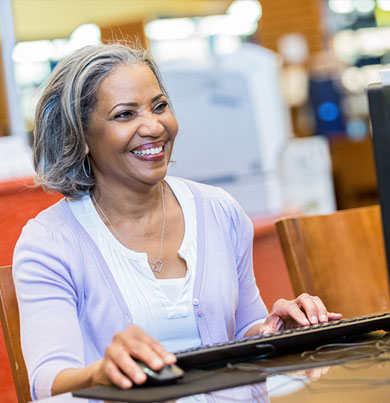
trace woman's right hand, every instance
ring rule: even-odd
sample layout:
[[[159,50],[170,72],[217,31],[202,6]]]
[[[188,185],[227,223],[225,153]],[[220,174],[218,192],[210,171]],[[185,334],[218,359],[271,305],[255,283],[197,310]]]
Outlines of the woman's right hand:
[[[160,370],[165,364],[172,364],[176,362],[176,356],[168,352],[160,343],[151,337],[136,325],[132,325],[122,332],[115,334],[111,343],[106,349],[104,358],[93,365],[92,383],[96,385],[109,384],[114,384],[124,389],[130,388],[133,384],[141,384],[145,382],[147,378],[145,374],[137,364],[135,359],[139,360],[143,362],[154,370]]]

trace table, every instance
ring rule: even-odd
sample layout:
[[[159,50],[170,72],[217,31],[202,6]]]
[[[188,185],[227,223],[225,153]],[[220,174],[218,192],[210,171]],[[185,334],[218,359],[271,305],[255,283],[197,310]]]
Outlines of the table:
[[[233,388],[211,393],[216,403],[228,402],[247,403],[253,402],[272,403],[321,403],[325,402],[362,403],[369,402],[382,403],[390,401],[390,333],[380,332],[373,333],[350,340],[350,344],[335,345],[322,348],[318,351],[307,351],[303,353],[295,353],[264,360],[259,362],[236,364],[234,370],[267,375],[266,381],[250,385]],[[40,401],[47,403],[86,403],[99,402],[99,400],[91,400],[75,398],[69,393],[46,399]],[[179,403],[188,403],[189,398],[179,399]],[[252,395],[254,389],[257,393],[256,397],[247,397]]]

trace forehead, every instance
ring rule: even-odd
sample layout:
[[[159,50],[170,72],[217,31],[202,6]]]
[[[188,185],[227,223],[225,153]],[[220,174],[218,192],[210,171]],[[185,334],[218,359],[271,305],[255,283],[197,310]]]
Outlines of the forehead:
[[[131,101],[131,98],[135,96],[138,97],[143,95],[147,96],[153,93],[152,97],[161,91],[158,81],[151,69],[143,64],[138,63],[134,64],[124,64],[117,67],[103,80],[97,92],[98,103],[105,100],[117,101],[115,100],[126,101]]]

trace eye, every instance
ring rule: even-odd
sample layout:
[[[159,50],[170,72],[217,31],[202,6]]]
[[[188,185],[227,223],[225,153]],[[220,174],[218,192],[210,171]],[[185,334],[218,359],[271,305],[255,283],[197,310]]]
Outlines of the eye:
[[[168,103],[164,101],[159,103],[153,108],[154,113],[155,112],[160,113],[164,111],[168,105]]]
[[[133,117],[135,115],[134,111],[128,110],[124,110],[126,111],[122,111],[115,115],[114,119],[127,119]]]

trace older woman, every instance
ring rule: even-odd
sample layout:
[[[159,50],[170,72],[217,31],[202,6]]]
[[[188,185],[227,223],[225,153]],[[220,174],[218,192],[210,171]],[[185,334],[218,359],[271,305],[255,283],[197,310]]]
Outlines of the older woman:
[[[167,176],[167,169],[178,128],[156,65],[146,53],[120,44],[87,47],[77,51],[58,64],[49,80],[37,107],[34,146],[34,161],[38,180],[45,188],[61,192],[66,198],[41,213],[26,225],[16,247],[14,258],[14,276],[20,311],[22,347],[29,374],[33,399],[99,384],[115,384],[125,389],[144,382],[147,378],[134,359],[140,360],[156,370],[175,362],[175,350],[273,331],[292,325],[305,325],[341,318],[338,314],[330,314],[317,297],[302,295],[293,301],[279,300],[268,315],[255,284],[252,266],[252,226],[250,220],[234,199],[221,189]]]

